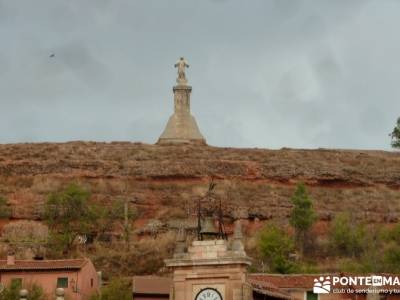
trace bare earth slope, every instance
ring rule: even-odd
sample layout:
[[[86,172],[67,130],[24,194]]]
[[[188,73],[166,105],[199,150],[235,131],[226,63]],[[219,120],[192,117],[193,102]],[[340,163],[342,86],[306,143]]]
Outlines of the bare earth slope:
[[[142,224],[149,219],[157,219],[164,221],[180,218],[190,211],[193,200],[204,189],[210,177],[216,177],[220,194],[224,197],[226,205],[232,208],[227,211],[227,216],[262,220],[287,218],[291,207],[289,199],[297,182],[304,181],[308,187],[321,220],[329,220],[338,211],[351,211],[354,216],[368,222],[396,223],[400,218],[400,153],[379,151],[337,150],[298,150],[288,149],[276,150],[220,148],[205,146],[152,145],[124,142],[107,143],[89,142],[72,142],[68,143],[14,144],[0,145],[0,194],[5,196],[12,205],[14,218],[37,218],[47,195],[72,181],[77,181],[91,189],[93,200],[106,204],[118,197],[127,197],[138,207]]]

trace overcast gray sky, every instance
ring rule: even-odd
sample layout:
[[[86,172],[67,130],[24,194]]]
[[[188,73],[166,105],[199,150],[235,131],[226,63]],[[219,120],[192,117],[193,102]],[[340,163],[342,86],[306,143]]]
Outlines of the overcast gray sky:
[[[339,148],[390,149],[390,133],[400,112],[400,0],[328,0],[258,0],[145,0],[141,1],[127,0],[0,0],[0,143],[84,140],[106,141],[125,140],[152,143],[157,140],[173,110],[172,87],[175,83],[176,73],[173,65],[180,56],[185,56],[190,64],[187,75],[192,86],[192,112],[209,144],[219,146],[279,148],[284,147],[307,148]]]

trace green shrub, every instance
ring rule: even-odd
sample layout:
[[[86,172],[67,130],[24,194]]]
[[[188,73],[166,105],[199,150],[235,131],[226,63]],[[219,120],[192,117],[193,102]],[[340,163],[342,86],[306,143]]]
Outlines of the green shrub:
[[[7,199],[2,196],[0,196],[0,219],[7,219],[11,217],[12,213],[11,209],[7,203]]]
[[[395,273],[400,272],[400,245],[397,234],[399,226],[393,228],[385,231],[381,226],[374,224],[375,225],[364,226],[357,224],[350,224],[350,219],[348,215],[339,216],[336,222],[341,223],[333,226],[336,230],[336,242],[332,241],[332,247],[336,246],[336,248],[342,250],[338,253],[347,258],[339,260],[340,271],[358,273],[390,272]]]
[[[395,243],[390,243],[384,252],[383,261],[385,267],[385,271],[388,272],[399,273],[400,271],[400,245]]]
[[[19,299],[19,291],[21,288],[21,283],[18,281],[12,281],[10,285],[4,288],[4,289],[2,293],[0,293],[0,300],[14,300]]]
[[[334,255],[338,254],[344,256],[359,257],[362,253],[363,249],[363,245],[365,238],[366,234],[365,227],[361,224],[357,224],[352,221],[350,215],[346,213],[342,213],[337,215],[334,220],[329,231],[329,235],[330,245]]]
[[[393,228],[386,230],[383,235],[384,239],[389,242],[392,241],[393,241],[400,245],[400,224],[396,224]]]
[[[338,258],[336,262],[340,272],[359,273],[363,273],[364,268],[362,264],[357,260],[353,258],[349,258],[345,257],[347,258]]]
[[[25,287],[21,286],[21,282],[17,281],[12,281],[10,285],[4,289],[2,293],[0,293],[0,300],[16,300],[20,299],[19,293],[22,288],[26,288],[28,291],[28,300],[47,300],[47,298],[44,293],[42,288],[39,285],[35,284],[30,285]]]
[[[277,227],[276,225],[271,224],[265,226],[263,230],[261,231],[259,236],[258,245],[260,253],[263,258],[267,263],[271,272],[284,273],[290,273],[295,271],[296,267],[295,263],[290,260],[290,255],[294,250],[294,244],[292,238],[283,230]]]
[[[117,199],[112,202],[111,206],[106,206],[92,205],[92,210],[96,217],[96,231],[99,237],[105,236],[107,232],[113,231],[115,224],[123,233],[123,237],[126,244],[129,249],[130,237],[132,230],[131,222],[137,217],[137,211],[125,201],[120,199]]]
[[[97,294],[92,295],[90,299],[91,300],[131,300],[132,298],[131,284],[130,280],[128,280],[121,278],[113,278],[115,279],[111,280],[109,284],[101,289],[101,296]]]
[[[320,273],[320,270],[313,260],[313,262],[308,262],[308,261],[306,262],[298,262],[296,266],[296,272],[306,274],[316,274]]]
[[[41,286],[34,284],[28,288],[29,295],[28,293],[28,300],[44,300],[48,298],[45,295]]]
[[[376,272],[385,272],[386,269],[382,261],[383,250],[385,246],[383,236],[384,231],[383,231],[381,226],[375,224],[364,227],[363,232],[359,237],[360,241],[360,263],[362,266],[361,272],[367,273]]]

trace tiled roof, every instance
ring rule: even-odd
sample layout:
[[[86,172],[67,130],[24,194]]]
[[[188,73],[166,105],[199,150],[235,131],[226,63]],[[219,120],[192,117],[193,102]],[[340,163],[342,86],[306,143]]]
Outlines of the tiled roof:
[[[171,288],[172,284],[172,280],[171,278],[151,276],[133,276],[133,294],[141,294],[164,295],[169,295]]]
[[[292,288],[294,289],[298,288],[303,289],[312,289],[314,284],[314,279],[318,276],[322,276],[320,275],[296,274],[250,274],[249,277],[250,279],[263,282],[267,282],[272,284],[278,288],[288,289]]]
[[[14,265],[7,264],[7,260],[0,260],[0,271],[31,271],[54,270],[78,270],[82,268],[88,261],[88,259],[74,259],[52,260],[16,260]]]
[[[253,278],[249,278],[249,282],[253,288],[254,291],[261,294],[270,296],[275,298],[286,299],[292,299],[293,297],[288,293],[284,291],[279,289],[278,287],[271,283],[266,281],[261,281]]]

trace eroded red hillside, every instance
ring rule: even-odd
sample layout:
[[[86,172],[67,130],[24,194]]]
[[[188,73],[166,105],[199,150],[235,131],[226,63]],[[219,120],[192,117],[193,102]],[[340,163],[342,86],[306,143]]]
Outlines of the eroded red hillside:
[[[106,204],[119,197],[128,197],[137,207],[140,213],[138,224],[145,224],[148,219],[157,219],[165,223],[184,217],[192,209],[193,199],[204,191],[210,177],[214,177],[218,185],[218,191],[228,208],[226,212],[227,216],[262,220],[273,219],[286,220],[291,207],[289,199],[297,182],[302,181],[306,183],[321,221],[328,221],[339,211],[351,211],[355,217],[368,222],[397,222],[400,218],[400,153],[379,151],[333,150],[298,150],[288,149],[276,150],[220,148],[205,146],[162,146],[123,142],[108,143],[86,142],[71,142],[67,143],[16,144],[0,145],[0,193],[8,199],[13,208],[13,218],[37,219],[49,193],[58,189],[72,181],[77,181],[91,189],[93,200]]]

